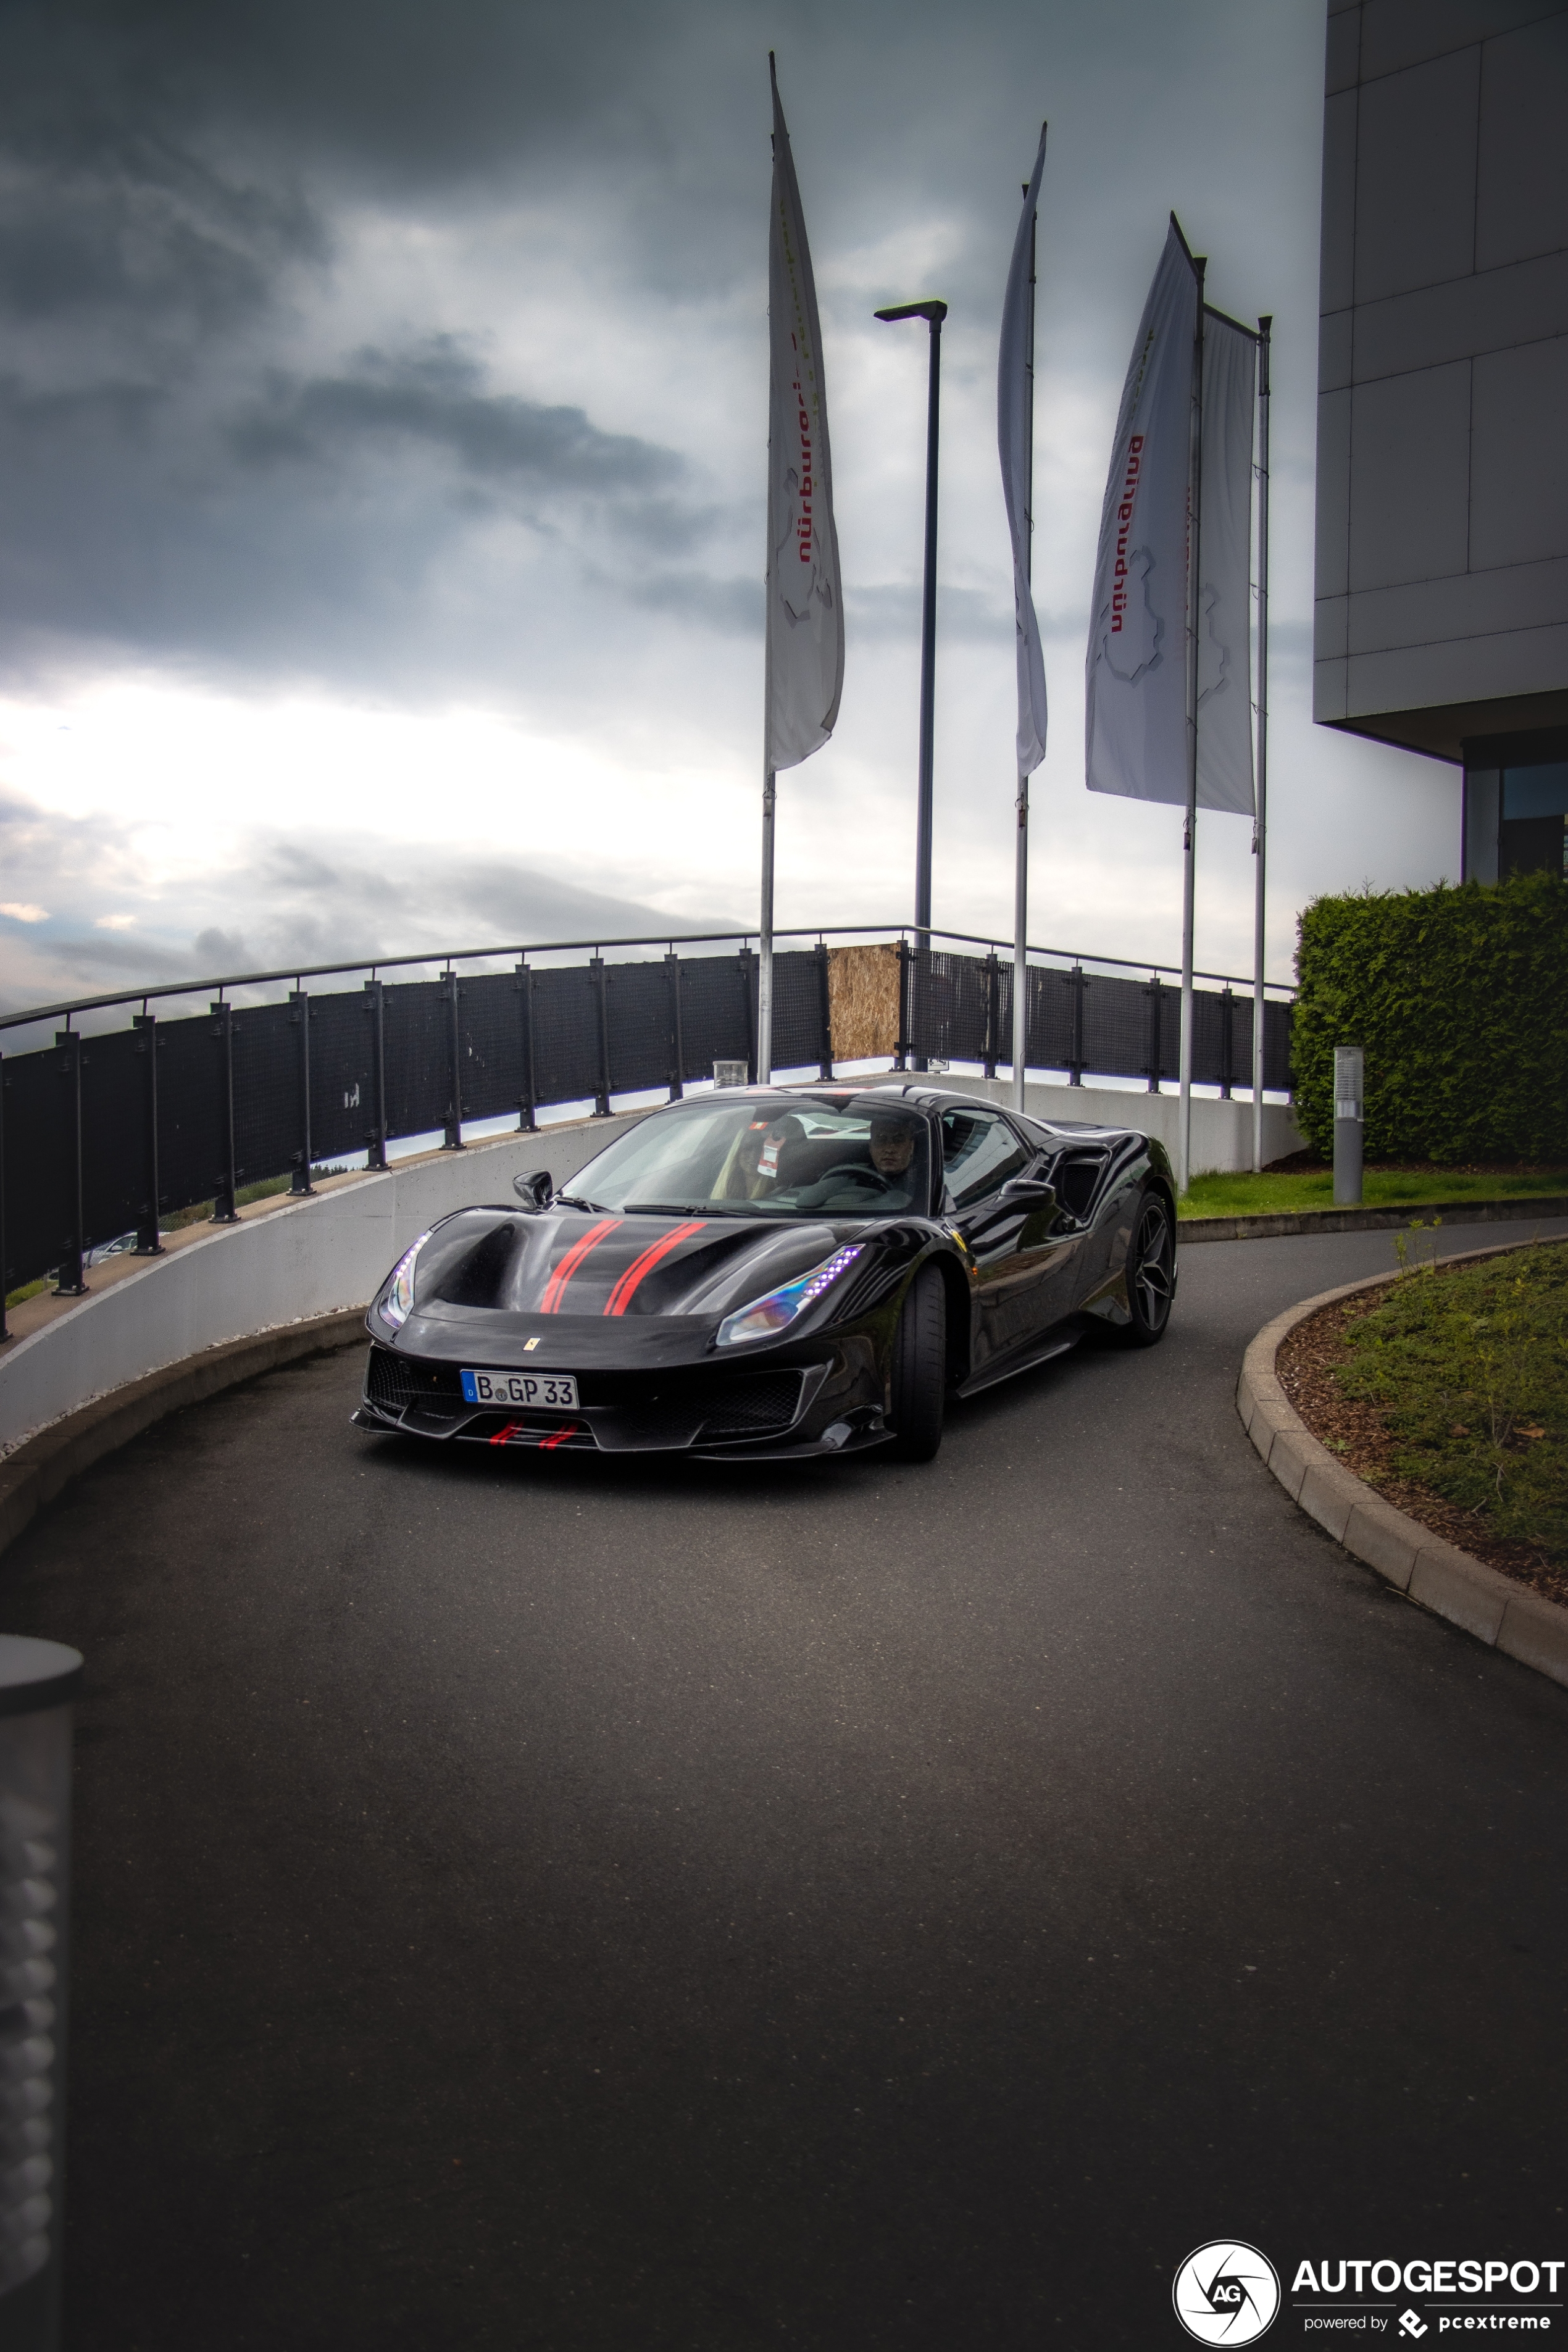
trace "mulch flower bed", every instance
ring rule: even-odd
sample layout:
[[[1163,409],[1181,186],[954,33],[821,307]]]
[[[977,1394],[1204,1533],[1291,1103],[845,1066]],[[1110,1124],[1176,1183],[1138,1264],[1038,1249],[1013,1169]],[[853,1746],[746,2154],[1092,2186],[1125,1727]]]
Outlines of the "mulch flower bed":
[[[1276,1370],[1285,1393],[1304,1424],[1342,1464],[1398,1509],[1486,1565],[1558,1602],[1568,1605],[1568,1569],[1553,1563],[1531,1543],[1492,1536],[1479,1513],[1453,1504],[1401,1476],[1393,1467],[1393,1456],[1405,1449],[1388,1428],[1384,1409],[1379,1404],[1345,1396],[1334,1374],[1351,1357],[1345,1336],[1352,1324],[1381,1304],[1386,1293],[1381,1289],[1329,1307],[1296,1326],[1278,1351]]]

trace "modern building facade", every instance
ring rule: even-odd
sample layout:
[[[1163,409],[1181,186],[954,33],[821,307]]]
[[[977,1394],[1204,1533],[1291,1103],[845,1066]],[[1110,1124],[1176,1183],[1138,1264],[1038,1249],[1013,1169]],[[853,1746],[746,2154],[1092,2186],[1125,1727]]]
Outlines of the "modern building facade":
[[[1464,766],[1462,873],[1484,881],[1520,868],[1568,867],[1568,0],[1328,0],[1321,299],[1314,714],[1321,722]]]

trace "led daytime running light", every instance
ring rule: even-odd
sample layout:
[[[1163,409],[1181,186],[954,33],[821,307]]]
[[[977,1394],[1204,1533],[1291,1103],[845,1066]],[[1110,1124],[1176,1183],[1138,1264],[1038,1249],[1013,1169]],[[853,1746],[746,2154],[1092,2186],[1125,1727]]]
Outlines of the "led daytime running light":
[[[429,1236],[427,1232],[421,1234],[398,1263],[392,1275],[381,1309],[383,1319],[395,1328],[402,1325],[413,1310],[415,1265],[420,1250]]]
[[[809,1307],[863,1255],[865,1244],[856,1244],[842,1248],[817,1267],[727,1317],[720,1325],[716,1341],[722,1347],[777,1334],[801,1315]]]

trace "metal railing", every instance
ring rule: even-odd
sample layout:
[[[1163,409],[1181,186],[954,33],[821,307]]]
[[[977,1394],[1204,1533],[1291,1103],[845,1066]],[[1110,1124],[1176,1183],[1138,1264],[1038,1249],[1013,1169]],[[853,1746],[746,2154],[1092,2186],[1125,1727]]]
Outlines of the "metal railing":
[[[389,1141],[439,1132],[444,1150],[464,1149],[463,1126],[515,1116],[521,1131],[535,1130],[541,1108],[582,1103],[608,1117],[613,1098],[666,1089],[672,1100],[724,1058],[756,1067],[757,963],[752,932],[710,932],[547,942],[361,960],[159,983],[0,1015],[0,1031],[63,1021],[51,1044],[0,1058],[0,1254],[5,1293],[53,1272],[64,1296],[82,1291],[84,1258],[96,1246],[134,1234],[137,1252],[158,1253],[161,1218],[210,1201],[215,1223],[233,1222],[243,1187],[284,1177],[303,1195],[321,1160],[351,1155],[384,1169]],[[773,1067],[832,1077],[837,1058],[973,1064],[991,1077],[1011,1054],[1014,974],[1010,943],[938,931],[929,950],[911,946],[909,925],[799,929],[775,934]],[[1044,1071],[1141,1079],[1154,1092],[1175,1074],[1179,990],[1166,980],[1173,966],[1031,949],[1027,1066]],[[1237,976],[1202,974],[1224,985],[1196,992],[1194,1078],[1228,1092],[1251,1078],[1252,983]],[[832,939],[882,945],[887,965],[873,968],[869,1031],[863,970],[857,1028],[835,1020]],[[1288,1088],[1290,1008],[1281,991],[1266,1008],[1265,1087]],[[148,1008],[189,994],[210,998],[203,1013],[163,1020]],[[312,992],[308,981],[367,973],[360,989]],[[83,1016],[131,1010],[129,1026],[79,1028]],[[382,974],[441,964],[437,977],[389,982]],[[235,1001],[291,982],[282,1001]],[[652,950],[640,958],[607,961],[604,949]],[[732,942],[731,953],[691,954]]]

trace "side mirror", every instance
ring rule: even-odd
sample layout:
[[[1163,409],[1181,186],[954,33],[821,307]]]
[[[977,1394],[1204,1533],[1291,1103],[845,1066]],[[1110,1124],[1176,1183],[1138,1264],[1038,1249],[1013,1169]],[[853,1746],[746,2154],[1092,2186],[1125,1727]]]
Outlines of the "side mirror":
[[[512,1181],[513,1191],[531,1213],[542,1212],[550,1206],[552,1195],[552,1178],[547,1171],[536,1170],[517,1174]]]
[[[1057,1197],[1055,1187],[1039,1178],[1022,1176],[1007,1181],[1002,1188],[1001,1198],[1011,1206],[1028,1208],[1041,1208],[1054,1204]]]

